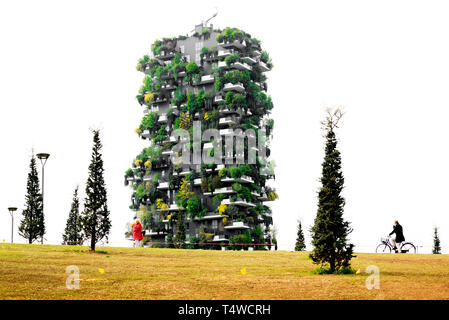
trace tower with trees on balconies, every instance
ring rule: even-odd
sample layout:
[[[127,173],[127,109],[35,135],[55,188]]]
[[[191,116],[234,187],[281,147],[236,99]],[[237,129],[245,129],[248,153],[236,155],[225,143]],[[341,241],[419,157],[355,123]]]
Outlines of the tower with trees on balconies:
[[[145,238],[152,246],[197,248],[268,249],[272,243],[271,227],[273,220],[268,202],[278,197],[274,189],[268,185],[268,181],[274,178],[272,163],[268,160],[270,153],[269,144],[274,122],[270,115],[273,105],[271,97],[267,95],[266,73],[273,66],[268,53],[262,50],[260,41],[238,28],[214,29],[212,25],[202,24],[196,26],[191,35],[156,40],[151,47],[151,53],[138,61],[137,70],[144,74],[143,84],[136,98],[144,108],[142,121],[136,131],[139,136],[149,142],[147,147],[134,158],[132,166],[125,172],[125,184],[131,186],[133,191],[131,208],[142,223],[145,230]],[[184,140],[176,132],[180,131],[188,133]],[[206,138],[201,132],[218,132]],[[178,230],[183,223],[184,239]],[[201,152],[200,157],[194,155],[197,150]],[[183,149],[176,149],[181,143]],[[257,148],[252,142],[257,140]]]

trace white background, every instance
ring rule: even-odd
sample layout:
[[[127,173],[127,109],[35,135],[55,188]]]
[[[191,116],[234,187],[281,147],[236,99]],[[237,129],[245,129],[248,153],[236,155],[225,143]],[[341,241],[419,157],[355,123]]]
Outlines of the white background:
[[[339,132],[346,187],[344,192],[347,202],[345,217],[355,229],[350,238],[358,251],[372,252],[380,237],[391,231],[393,219],[398,219],[403,226],[406,239],[423,246],[419,252],[431,252],[433,225],[439,225],[442,246],[449,246],[448,220],[448,165],[447,130],[449,95],[448,6],[445,1],[182,1],[78,1],[1,1],[0,6],[0,132],[1,136],[0,225],[0,241],[10,239],[10,217],[6,207],[15,206],[20,208],[15,220],[16,231],[25,202],[26,182],[31,151],[51,153],[45,169],[45,208],[48,243],[60,243],[75,186],[79,185],[83,197],[92,144],[91,128],[102,128],[107,188],[112,219],[111,245],[128,245],[124,238],[125,224],[133,217],[129,209],[131,190],[123,185],[124,172],[145,145],[134,132],[140,122],[142,110],[135,98],[144,76],[134,69],[138,59],[149,52],[151,43],[157,38],[186,34],[197,24],[209,17],[218,6],[219,15],[212,21],[215,27],[238,27],[262,41],[263,48],[270,53],[275,67],[269,74],[268,92],[273,96],[275,125],[272,152],[277,165],[275,186],[281,199],[272,205],[281,249],[292,250],[295,241],[297,220],[302,218],[308,244],[310,240],[308,232],[315,216],[324,143],[320,126],[326,107],[344,107],[346,112]],[[15,241],[25,242],[15,233]]]

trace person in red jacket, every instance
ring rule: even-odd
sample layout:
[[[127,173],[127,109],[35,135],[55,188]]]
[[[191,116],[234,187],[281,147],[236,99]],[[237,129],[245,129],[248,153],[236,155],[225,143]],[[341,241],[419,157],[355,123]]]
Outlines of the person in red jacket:
[[[133,224],[133,240],[135,241],[134,246],[136,247],[140,247],[141,245],[141,240],[143,239],[142,232],[142,225],[141,225],[139,220],[135,220],[137,221]]]

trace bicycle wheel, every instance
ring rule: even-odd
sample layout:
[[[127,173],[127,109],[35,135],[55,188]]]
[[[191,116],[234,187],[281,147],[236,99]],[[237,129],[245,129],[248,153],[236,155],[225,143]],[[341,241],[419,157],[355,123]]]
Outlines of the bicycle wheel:
[[[386,243],[383,243],[379,244],[376,248],[376,253],[391,253],[391,247],[385,244]]]
[[[416,247],[411,243],[409,242],[405,242],[401,247],[401,253],[408,253],[415,254],[416,252]]]

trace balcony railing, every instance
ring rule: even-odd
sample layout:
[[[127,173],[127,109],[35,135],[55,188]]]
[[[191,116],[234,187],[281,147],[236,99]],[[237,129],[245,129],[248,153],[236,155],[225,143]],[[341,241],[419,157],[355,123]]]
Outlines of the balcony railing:
[[[234,201],[231,201],[231,199],[223,199],[221,203],[227,205],[231,205],[231,204],[243,206],[248,207],[256,207],[256,205],[252,203],[248,202],[247,201],[242,199],[238,199]]]
[[[224,229],[249,229],[250,227],[246,224],[243,222],[239,221],[237,222],[233,222],[225,226],[224,225]]]
[[[164,112],[164,114],[161,114],[158,119],[158,122],[164,123],[162,122],[167,122],[167,116]]]
[[[150,138],[151,136],[151,134],[149,130],[144,130],[141,136],[144,138]]]
[[[226,235],[214,235],[214,237],[212,241],[215,242],[228,242],[229,240],[228,236]]]
[[[219,61],[218,64],[218,68],[223,68],[221,67],[226,68],[227,66],[227,65],[225,61]]]
[[[231,91],[231,90],[240,92],[244,92],[245,90],[245,89],[242,83],[235,83],[237,84],[230,83],[226,83],[223,90],[226,91]]]
[[[214,97],[214,101],[215,103],[222,102],[224,101],[223,97],[220,95],[221,96],[216,96]]]
[[[246,42],[244,41],[240,42],[239,40],[233,40],[235,41],[230,42],[232,41],[220,43],[218,44],[224,48],[231,47],[235,47],[241,49],[246,46]]]
[[[243,62],[244,63],[240,62],[236,62],[232,64],[232,67],[240,70],[246,70],[251,71],[252,69],[252,67],[247,64]]]
[[[242,181],[240,182],[250,183],[254,183],[254,179],[253,181],[252,177],[244,175],[242,176],[241,176],[240,180]]]
[[[233,189],[232,187],[221,187],[223,188],[216,189],[214,193],[217,194],[227,194],[236,193]]]
[[[247,61],[251,64],[256,64],[257,62],[254,58],[247,56],[249,57],[243,57],[242,60],[246,60]]]
[[[158,189],[168,189],[169,187],[169,183],[167,182],[160,182],[157,188]]]
[[[233,54],[233,50],[225,49],[219,49],[218,52],[218,57],[223,57]]]
[[[267,64],[262,61],[259,61],[258,65],[259,69],[263,72],[269,71],[270,69],[267,65]]]
[[[233,118],[231,117],[226,117],[224,118],[220,118],[219,120],[219,124],[230,125],[234,124],[235,123]]]
[[[211,83],[215,81],[215,79],[213,75],[205,75],[201,77],[201,83],[203,84],[207,83]]]

